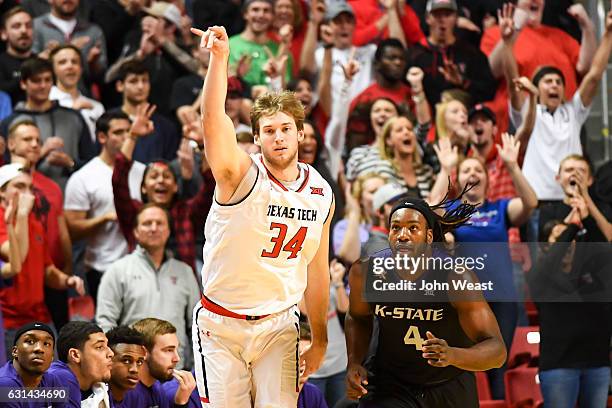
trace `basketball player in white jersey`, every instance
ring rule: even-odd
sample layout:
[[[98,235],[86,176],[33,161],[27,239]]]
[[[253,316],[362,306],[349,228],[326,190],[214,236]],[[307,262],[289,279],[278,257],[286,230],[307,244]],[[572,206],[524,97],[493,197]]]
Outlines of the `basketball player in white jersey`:
[[[194,312],[193,338],[198,388],[203,406],[233,408],[262,407],[297,407],[299,370],[306,376],[317,370],[323,359],[327,344],[326,330],[329,280],[328,251],[329,227],[334,209],[333,195],[330,187],[314,168],[297,162],[298,143],[303,139],[304,108],[293,93],[266,94],[256,100],[252,109],[251,118],[255,143],[260,146],[262,154],[249,156],[238,146],[232,121],[225,113],[229,43],[225,28],[213,27],[205,31],[192,29],[201,39],[201,46],[210,49],[211,56],[204,84],[201,109],[206,157],[217,183],[214,201],[205,224],[204,265],[202,271],[203,297]],[[303,297],[306,303],[313,339],[311,347],[298,355],[299,327],[299,312],[296,305]]]

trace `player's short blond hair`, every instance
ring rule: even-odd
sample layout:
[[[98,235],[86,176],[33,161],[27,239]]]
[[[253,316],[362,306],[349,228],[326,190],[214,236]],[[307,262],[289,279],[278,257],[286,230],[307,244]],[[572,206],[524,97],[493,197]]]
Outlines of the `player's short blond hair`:
[[[286,91],[275,93],[267,93],[262,95],[256,99],[251,110],[250,117],[253,131],[253,135],[259,135],[259,122],[262,117],[271,116],[279,112],[282,112],[290,116],[294,119],[298,131],[303,130],[305,115],[303,106],[296,96],[294,92]]]
[[[176,327],[169,322],[164,320],[153,318],[146,318],[140,320],[133,324],[132,328],[142,334],[145,340],[145,346],[149,352],[152,350],[155,343],[155,337],[158,335],[172,334],[177,332]]]

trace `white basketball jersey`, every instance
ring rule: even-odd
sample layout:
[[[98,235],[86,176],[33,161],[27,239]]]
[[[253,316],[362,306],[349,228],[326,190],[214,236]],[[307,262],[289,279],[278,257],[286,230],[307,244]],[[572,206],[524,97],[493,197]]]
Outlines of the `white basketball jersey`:
[[[214,200],[205,224],[205,235],[206,241],[203,251],[204,265],[202,271],[203,294],[212,301],[233,312],[248,315],[263,315],[279,312],[299,302],[306,287],[307,279],[307,267],[319,248],[323,226],[330,213],[333,196],[330,186],[316,170],[308,165],[299,163],[300,171],[304,172],[303,181],[295,191],[289,190],[266,169],[261,154],[251,156],[258,169],[257,178],[251,191],[240,203],[229,205],[223,205]]]

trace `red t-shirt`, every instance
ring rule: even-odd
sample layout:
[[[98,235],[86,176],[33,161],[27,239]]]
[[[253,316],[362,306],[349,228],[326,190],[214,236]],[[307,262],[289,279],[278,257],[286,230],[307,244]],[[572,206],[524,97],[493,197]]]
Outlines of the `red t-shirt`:
[[[413,114],[414,112],[414,104],[411,98],[411,91],[410,87],[402,83],[401,83],[399,87],[394,89],[383,88],[375,82],[363,91],[352,100],[349,111],[351,112],[360,105],[370,103],[381,98],[386,98],[391,100],[400,106],[408,107]],[[361,114],[359,117],[351,117],[349,125],[349,129],[368,129],[369,116],[363,118]],[[365,140],[366,144],[373,142],[373,138],[369,140]]]
[[[64,265],[64,259],[61,244],[58,219],[63,213],[63,195],[61,189],[55,182],[38,171],[34,171],[33,176],[33,187],[41,192],[49,203],[48,213],[42,215],[42,223],[45,228],[48,244],[48,248],[52,261],[58,268],[62,269]],[[44,208],[41,201],[41,197],[37,193],[37,204]]]
[[[300,59],[301,53],[305,39],[306,29],[306,24],[304,23],[293,33],[293,38],[289,47],[289,50],[291,54],[293,63],[292,68],[292,76],[294,77],[298,76],[300,69]],[[280,43],[280,38],[276,32],[270,29],[268,35],[274,42]]]
[[[414,112],[414,104],[411,98],[412,95],[410,87],[405,84],[401,83],[398,88],[392,89],[382,87],[376,83],[374,83],[364,90],[352,100],[350,108],[351,112],[358,104],[369,103],[381,98],[386,98],[391,100],[398,105],[406,105],[410,108],[411,112]]]
[[[565,79],[565,100],[570,100],[576,91],[578,84],[576,69],[580,51],[580,45],[572,36],[557,28],[542,25],[536,28],[524,27],[521,31],[513,48],[513,52],[518,66],[519,75],[527,77],[531,79],[538,67],[546,65],[556,67],[563,72]],[[506,82],[502,80],[499,84],[495,98],[486,104],[497,116],[499,133],[506,131],[509,123],[508,108],[508,94]],[[488,57],[501,39],[499,25],[485,30],[481,42],[481,49]]]
[[[47,239],[41,222],[36,219],[35,215],[31,213],[28,220],[29,249],[20,273],[12,278],[12,286],[0,289],[0,302],[4,319],[4,325],[6,329],[15,329],[25,324],[33,321],[50,322],[51,318],[44,301],[45,270],[52,262],[47,247]],[[8,233],[4,219],[4,208],[0,208],[0,244],[8,241]]]
[[[380,32],[376,26],[376,22],[385,14],[386,9],[381,6],[378,0],[348,0],[351,6],[355,15],[356,25],[353,37],[353,45],[360,46],[378,42],[389,37],[389,29],[386,27]],[[405,5],[403,14],[400,18],[405,37],[408,45],[415,44],[425,37],[420,27],[420,20],[414,11],[409,5]]]
[[[292,76],[294,77],[298,76],[300,69],[300,59],[307,29],[307,24],[309,13],[308,6],[304,0],[300,0],[301,13],[303,17],[300,26],[294,29],[292,41],[289,48],[293,62],[292,68],[293,68]],[[273,28],[268,33],[268,37],[280,44],[280,38]]]

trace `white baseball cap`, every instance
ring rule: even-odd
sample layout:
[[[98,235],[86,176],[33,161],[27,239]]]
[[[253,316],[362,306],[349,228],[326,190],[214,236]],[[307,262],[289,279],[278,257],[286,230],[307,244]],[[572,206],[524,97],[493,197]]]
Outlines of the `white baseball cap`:
[[[23,173],[24,166],[20,163],[13,163],[5,165],[0,167],[0,189],[7,183],[18,176]]]
[[[177,6],[171,3],[165,2],[155,2],[148,8],[144,8],[145,12],[155,17],[160,17],[164,18],[174,24],[177,28],[181,28],[181,13]]]
[[[390,183],[382,186],[375,192],[372,198],[372,207],[374,211],[378,211],[384,205],[393,201],[408,192],[407,188],[400,185],[396,183]]]

